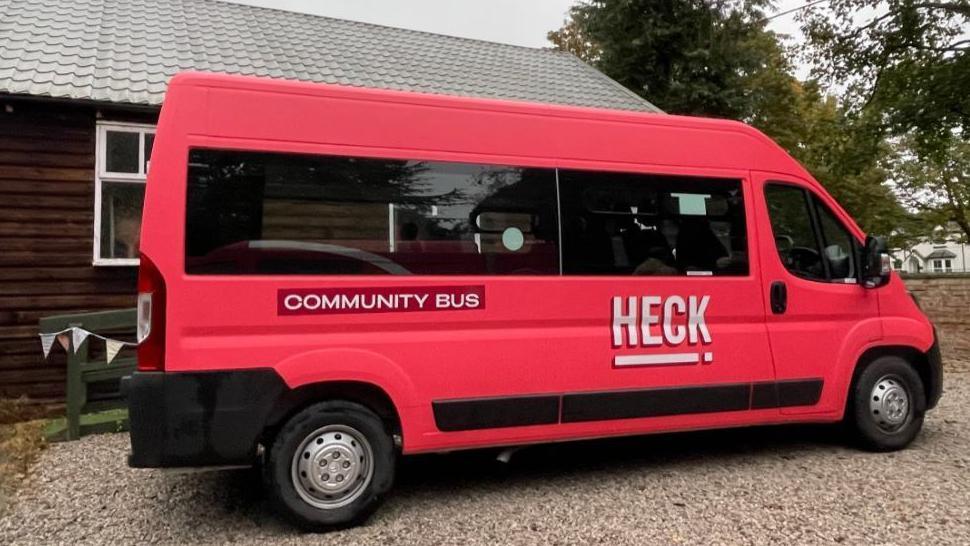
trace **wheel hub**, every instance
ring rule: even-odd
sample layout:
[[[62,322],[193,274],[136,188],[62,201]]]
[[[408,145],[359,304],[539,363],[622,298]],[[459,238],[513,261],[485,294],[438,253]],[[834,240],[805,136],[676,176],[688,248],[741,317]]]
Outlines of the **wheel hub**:
[[[330,425],[317,430],[306,437],[294,454],[293,465],[293,484],[298,494],[308,503],[319,508],[337,508],[345,505],[356,499],[369,483],[373,473],[372,452],[369,444],[361,433],[350,427],[339,425]]]
[[[894,377],[888,376],[877,381],[871,393],[869,403],[871,416],[881,428],[891,431],[899,428],[910,418],[910,396],[908,391],[901,381]]]

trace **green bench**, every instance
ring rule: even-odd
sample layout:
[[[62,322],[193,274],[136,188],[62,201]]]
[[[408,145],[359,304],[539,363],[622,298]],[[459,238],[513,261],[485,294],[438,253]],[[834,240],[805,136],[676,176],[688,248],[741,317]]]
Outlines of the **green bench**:
[[[103,351],[92,359],[92,343],[100,344],[101,340],[88,336],[75,353],[73,346],[67,353],[66,414],[66,426],[62,434],[54,433],[66,440],[75,440],[86,434],[121,430],[127,427],[127,404],[119,392],[89,396],[90,385],[97,383],[115,382],[134,371],[137,361],[131,348],[123,348],[110,364],[106,362]],[[74,327],[79,327],[91,332],[108,337],[133,333],[136,327],[136,308],[45,317],[39,320],[40,333],[51,333]],[[101,413],[102,418],[87,418],[89,414]],[[55,351],[60,349],[55,340]]]

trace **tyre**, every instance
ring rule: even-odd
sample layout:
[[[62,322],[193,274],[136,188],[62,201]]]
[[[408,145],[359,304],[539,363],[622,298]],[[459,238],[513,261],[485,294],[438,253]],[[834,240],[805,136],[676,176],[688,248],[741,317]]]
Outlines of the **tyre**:
[[[869,363],[856,378],[850,397],[845,419],[856,440],[863,448],[873,451],[892,451],[904,448],[915,439],[922,427],[926,405],[924,386],[916,370],[904,359],[894,356],[883,356]]]
[[[395,461],[393,441],[380,418],[365,406],[349,402],[329,401],[315,404],[297,413],[282,427],[271,446],[262,472],[268,497],[274,509],[301,528],[310,531],[324,531],[360,524],[376,509],[393,482]]]

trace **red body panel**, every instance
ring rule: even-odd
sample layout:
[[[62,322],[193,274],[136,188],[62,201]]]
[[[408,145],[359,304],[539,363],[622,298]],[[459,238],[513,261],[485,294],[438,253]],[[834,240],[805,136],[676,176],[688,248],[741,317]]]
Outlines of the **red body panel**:
[[[762,190],[765,180],[800,183],[825,200],[859,238],[862,232],[803,168],[763,135],[743,124],[725,121],[381,91],[225,76],[182,74],[173,79],[161,115],[146,194],[141,247],[165,278],[165,369],[169,372],[273,367],[291,388],[329,380],[369,382],[387,392],[401,417],[405,453],[670,430],[841,418],[853,366],[865,350],[880,345],[905,345],[925,352],[933,342],[932,328],[896,278],[883,288],[815,283],[790,277],[776,253]],[[419,276],[195,276],[184,273],[187,150],[194,147],[358,156],[723,177],[742,179],[747,218],[750,273],[743,277]],[[809,378],[824,380],[821,399],[812,406],[442,432],[435,423],[431,402],[440,400],[766,382]],[[617,367],[612,362],[633,349],[611,343],[613,297],[710,297],[705,317],[712,342],[684,343],[687,349],[713,353],[710,361],[689,366]],[[484,303],[480,309],[430,312],[278,315],[278,290],[478,286],[484,288]],[[768,285],[778,278],[789,283],[790,313],[775,318],[768,309]],[[686,313],[679,313],[672,324],[688,328]]]

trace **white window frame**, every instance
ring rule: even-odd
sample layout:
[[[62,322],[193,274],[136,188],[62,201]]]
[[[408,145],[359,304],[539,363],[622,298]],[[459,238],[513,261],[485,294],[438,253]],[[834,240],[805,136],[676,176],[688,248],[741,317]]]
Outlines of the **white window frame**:
[[[138,258],[101,258],[102,196],[103,182],[118,183],[144,184],[147,178],[148,166],[145,161],[145,151],[144,140],[146,134],[155,134],[157,126],[150,124],[119,122],[97,122],[96,127],[95,189],[94,216],[93,266],[136,266],[140,263]],[[106,137],[107,131],[136,133],[140,134],[138,157],[139,173],[114,173],[106,171]]]

